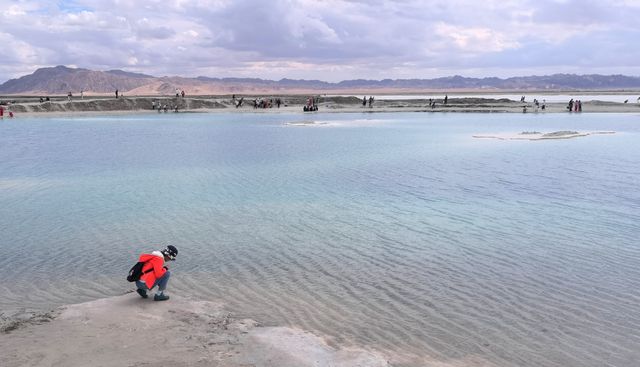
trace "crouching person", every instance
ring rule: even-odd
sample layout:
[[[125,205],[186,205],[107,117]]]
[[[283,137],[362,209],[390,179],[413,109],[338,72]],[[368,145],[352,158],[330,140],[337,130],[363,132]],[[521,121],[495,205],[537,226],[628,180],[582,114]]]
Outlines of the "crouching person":
[[[161,251],[154,251],[150,254],[142,254],[138,261],[144,263],[142,269],[142,274],[139,280],[136,280],[137,292],[142,298],[147,298],[147,291],[157,286],[158,290],[154,296],[154,301],[164,301],[169,299],[168,295],[164,294],[170,277],[170,272],[165,262],[170,261],[174,261],[178,253],[178,249],[170,244],[167,248]]]

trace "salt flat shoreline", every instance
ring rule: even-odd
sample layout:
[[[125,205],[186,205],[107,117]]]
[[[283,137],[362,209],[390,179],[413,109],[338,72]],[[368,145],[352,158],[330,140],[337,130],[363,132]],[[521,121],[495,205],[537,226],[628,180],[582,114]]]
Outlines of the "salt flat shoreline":
[[[283,105],[279,108],[253,108],[253,98],[245,98],[241,108],[236,108],[231,98],[225,97],[195,97],[183,98],[167,97],[156,97],[86,98],[82,99],[74,97],[71,101],[59,98],[48,102],[40,102],[31,97],[15,98],[10,107],[16,117],[55,116],[81,116],[158,113],[153,107],[153,102],[158,100],[161,105],[167,105],[168,113],[174,113],[174,107],[178,106],[179,113],[189,112],[218,113],[303,113],[303,107],[306,102],[306,96],[288,96],[283,99]],[[360,99],[356,97],[321,97],[318,104],[320,113],[332,113],[423,112],[486,113],[568,113],[567,103],[546,103],[544,110],[537,108],[531,101],[521,102],[502,99],[480,98],[450,98],[445,105],[441,99],[436,101],[435,107],[429,106],[429,100],[419,99],[375,100],[372,106],[363,107]],[[582,113],[640,113],[640,103],[624,103],[591,101],[582,103]],[[0,98],[4,101],[12,101],[11,97]]]
[[[123,295],[62,307],[26,320],[4,323],[0,329],[0,365],[4,367],[33,366],[144,366],[148,365],[173,367],[188,366],[272,366],[277,367],[331,366],[340,367],[356,366],[379,367],[392,366],[381,353],[357,347],[331,346],[321,337],[300,329],[287,327],[263,327],[253,320],[235,318],[218,303],[200,300],[194,300],[172,295],[172,299],[165,302],[155,302],[150,299],[141,299],[135,292]]]

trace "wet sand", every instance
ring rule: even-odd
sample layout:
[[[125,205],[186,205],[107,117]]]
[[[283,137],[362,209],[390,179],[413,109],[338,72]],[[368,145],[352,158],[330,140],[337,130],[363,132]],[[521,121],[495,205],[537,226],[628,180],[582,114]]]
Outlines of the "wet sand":
[[[390,365],[382,354],[355,347],[332,347],[321,337],[299,329],[282,327],[263,327],[252,320],[235,318],[218,303],[188,299],[173,295],[169,301],[155,302],[150,299],[141,299],[134,293],[64,307],[20,321],[5,319],[0,329],[0,367],[39,366],[119,366],[164,366],[168,367],[193,366],[274,366],[284,367],[329,366],[341,367],[354,366],[381,367]]]

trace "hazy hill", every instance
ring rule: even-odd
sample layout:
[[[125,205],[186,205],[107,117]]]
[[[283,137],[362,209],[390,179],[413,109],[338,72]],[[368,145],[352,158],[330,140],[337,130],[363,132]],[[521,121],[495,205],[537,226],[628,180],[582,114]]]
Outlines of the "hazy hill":
[[[254,78],[212,78],[203,76],[195,78],[171,77],[157,77],[118,70],[96,71],[58,66],[38,69],[32,74],[8,81],[0,85],[0,94],[65,94],[69,92],[76,94],[83,90],[87,93],[104,94],[113,93],[116,89],[129,95],[172,95],[176,88],[183,89],[192,95],[244,93],[295,93],[309,91],[327,93],[346,93],[350,91],[372,91],[376,90],[388,92],[396,91],[453,90],[476,89],[493,90],[603,90],[640,89],[640,77],[617,75],[590,75],[558,74],[543,76],[512,77],[503,79],[494,77],[480,78],[466,78],[458,75],[431,79],[399,79],[367,80],[363,79],[349,80],[333,83],[316,80],[304,80],[282,79],[277,81]]]
[[[117,89],[124,91],[133,89],[152,82],[156,78],[146,75],[126,72],[118,70],[104,71],[94,71],[86,69],[78,69],[68,68],[64,66],[58,66],[50,68],[42,68],[37,70],[32,74],[15,79],[9,80],[0,86],[0,93],[5,94],[27,94],[31,93],[54,94],[65,94],[69,92],[78,93],[82,90],[98,93],[112,93]]]

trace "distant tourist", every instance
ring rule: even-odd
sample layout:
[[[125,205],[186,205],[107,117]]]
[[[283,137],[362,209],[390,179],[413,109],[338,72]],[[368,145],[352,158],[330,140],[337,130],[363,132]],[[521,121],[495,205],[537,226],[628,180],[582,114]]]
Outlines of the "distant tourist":
[[[39,103],[43,103],[44,101],[43,97],[40,97],[39,101],[41,102]]]
[[[362,102],[362,106],[365,107],[366,107],[366,105],[367,101],[366,96],[364,96]]]
[[[185,93],[183,89],[181,92],[181,95],[183,99],[185,97]]]
[[[241,97],[235,105],[236,108],[238,108],[242,106],[244,97]]]
[[[69,91],[67,97],[68,97],[68,101],[71,101],[72,95],[71,91],[70,93]]]
[[[373,108],[372,107],[374,101],[374,97],[372,96],[371,96],[369,98],[369,108]]]
[[[9,118],[13,118],[14,116],[13,112],[12,112],[10,107],[8,105],[7,110],[8,116]],[[3,106],[0,106],[0,119],[2,119],[4,115],[4,112],[5,110]]]
[[[13,118],[14,116],[13,112],[11,111],[10,107],[7,107],[7,111],[8,115],[9,118]],[[3,106],[0,106],[0,119],[4,118],[4,112],[5,110]]]
[[[45,99],[45,101],[49,102],[50,100],[51,99],[47,96]]]
[[[117,88],[115,91],[115,98],[118,99],[118,96],[119,92]]]
[[[448,101],[448,95],[445,95],[444,100],[444,104],[446,105]]]
[[[571,112],[573,111],[574,101],[575,100],[571,99],[570,100],[568,104],[567,109],[568,109],[570,113]]]
[[[156,105],[156,101],[154,99],[152,102],[152,110],[155,110]]]
[[[81,99],[83,99],[83,89],[81,89]]]

